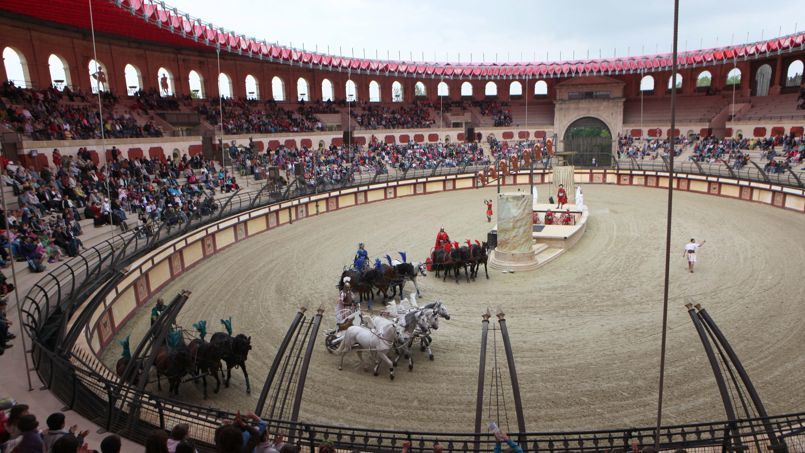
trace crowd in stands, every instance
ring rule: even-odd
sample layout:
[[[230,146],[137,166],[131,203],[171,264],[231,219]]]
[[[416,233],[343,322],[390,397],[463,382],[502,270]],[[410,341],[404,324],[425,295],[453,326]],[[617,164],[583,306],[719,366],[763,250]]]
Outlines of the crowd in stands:
[[[111,163],[99,169],[86,149],[80,150],[77,156],[61,156],[58,150],[54,151],[54,166],[37,171],[5,162],[2,180],[18,197],[18,208],[8,212],[0,212],[0,226],[5,230],[0,238],[0,265],[4,266],[13,261],[26,262],[31,272],[43,272],[47,265],[78,254],[83,249],[81,219],[92,219],[95,226],[113,224],[127,230],[129,215],[139,218],[141,226],[138,234],[150,235],[163,223],[169,228],[212,213],[217,209],[214,197],[216,190],[227,192],[238,188],[235,178],[225,170],[216,168],[214,164],[197,156],[167,161],[143,158],[130,160],[121,158],[120,152],[113,148]]]
[[[441,167],[488,164],[490,160],[484,154],[482,149],[475,144],[456,143],[408,144],[385,144],[373,138],[368,145],[334,146],[318,149],[292,149],[281,147],[276,150],[267,152],[257,152],[254,147],[246,148],[230,147],[230,156],[248,174],[259,175],[269,167],[275,167],[286,172],[284,182],[290,181],[292,175],[299,171],[308,185],[332,185],[351,182],[358,175],[366,173],[373,174],[385,174],[392,168],[401,171],[416,169],[433,169]]]
[[[5,453],[88,453],[95,450],[90,450],[86,442],[90,433],[90,430],[80,430],[77,425],[72,425],[68,428],[65,414],[58,412],[50,414],[45,420],[45,426],[41,426],[40,421],[27,404],[16,404],[12,402],[8,408],[4,407],[0,411],[0,452]],[[100,442],[100,453],[121,453],[121,437],[115,434],[107,434]]]
[[[41,90],[23,89],[15,86],[10,82],[5,82],[0,88],[0,123],[9,128],[34,140],[96,139],[101,137],[101,121],[96,103],[85,95],[66,88],[62,92],[52,88]],[[117,99],[112,93],[104,92],[101,97],[104,107],[103,130],[106,138],[116,138],[160,137],[164,132],[150,121],[142,125],[129,113],[114,115],[112,107],[117,103]]]
[[[761,150],[760,160],[765,160],[764,171],[771,173],[782,173],[802,163],[805,158],[805,139],[791,135],[762,138],[725,138],[720,140],[714,137],[707,137],[696,141],[693,145],[693,154],[688,158],[693,161],[712,163],[718,161],[727,162],[735,169],[741,169],[749,163],[750,159],[749,151]]]
[[[175,111],[180,110],[182,103],[190,102],[190,97],[188,96],[183,99],[180,99],[174,96],[162,96],[160,92],[153,88],[152,89],[142,90],[138,91],[135,95],[136,107],[146,113],[156,110],[163,111]]]
[[[371,105],[364,103],[363,105],[352,109],[351,114],[352,118],[357,124],[359,128],[366,129],[399,129],[422,128],[430,128],[435,124],[435,120],[431,116],[431,109],[425,105],[417,103],[410,106],[389,107],[380,105]]]
[[[478,101],[473,103],[473,105],[478,107],[482,116],[490,116],[493,118],[495,127],[509,126],[512,125],[512,114],[508,103],[497,101]]]
[[[326,130],[325,125],[313,114],[315,110],[305,105],[301,105],[296,112],[287,110],[277,105],[273,100],[266,101],[226,98],[223,100],[224,130],[225,134],[275,133],[280,132],[305,132]],[[198,112],[209,124],[216,125],[220,124],[220,99],[216,98],[207,103],[203,103],[196,108]]]
[[[619,135],[618,140],[618,149],[617,151],[618,159],[626,158],[639,159],[643,160],[647,158],[654,161],[662,156],[668,156],[667,150],[671,147],[669,139],[644,137],[642,138],[637,138],[630,135]],[[690,139],[686,137],[674,137],[674,155],[679,156],[683,151],[683,149],[691,143]]]

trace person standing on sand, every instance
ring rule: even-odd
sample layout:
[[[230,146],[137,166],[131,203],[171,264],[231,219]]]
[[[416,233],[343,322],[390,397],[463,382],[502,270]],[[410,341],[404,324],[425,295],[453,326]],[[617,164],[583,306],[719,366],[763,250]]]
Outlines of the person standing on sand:
[[[493,202],[491,199],[487,200],[485,198],[484,203],[486,206],[486,215],[488,223],[492,221],[491,220],[493,213]]]
[[[697,260],[696,256],[698,249],[704,245],[706,241],[702,241],[702,243],[696,243],[695,239],[691,238],[689,243],[685,245],[685,249],[683,253],[683,257],[687,257],[688,264],[688,268],[690,273],[694,273],[694,267]]]

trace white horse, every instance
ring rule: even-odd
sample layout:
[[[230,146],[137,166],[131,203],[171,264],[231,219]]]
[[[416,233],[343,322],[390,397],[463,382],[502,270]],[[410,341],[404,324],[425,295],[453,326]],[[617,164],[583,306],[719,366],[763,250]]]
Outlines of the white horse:
[[[389,366],[389,379],[394,380],[394,364],[388,356],[388,352],[392,349],[397,338],[397,327],[394,322],[381,316],[374,316],[369,319],[373,328],[358,326],[352,326],[347,329],[337,352],[341,357],[338,370],[342,370],[345,355],[354,350],[358,353],[360,360],[364,363],[362,352],[369,352],[374,362],[373,373],[376,377],[382,360]]]

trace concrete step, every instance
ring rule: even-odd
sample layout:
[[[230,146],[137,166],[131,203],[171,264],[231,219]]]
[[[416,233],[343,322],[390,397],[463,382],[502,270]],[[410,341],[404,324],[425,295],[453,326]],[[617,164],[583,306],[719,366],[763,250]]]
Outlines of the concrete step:
[[[539,264],[543,265],[559,257],[563,252],[564,254],[565,249],[559,248],[549,247],[545,246],[543,250],[537,253],[536,257]]]

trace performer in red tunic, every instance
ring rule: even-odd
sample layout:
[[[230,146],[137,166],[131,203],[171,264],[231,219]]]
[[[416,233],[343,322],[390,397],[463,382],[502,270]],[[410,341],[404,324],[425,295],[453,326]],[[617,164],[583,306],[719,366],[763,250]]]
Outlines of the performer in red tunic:
[[[441,250],[445,245],[450,243],[449,235],[445,232],[444,228],[440,228],[440,232],[437,234],[436,241],[434,246],[434,250]]]
[[[567,193],[562,184],[559,185],[557,196],[558,200],[558,202],[557,209],[561,209],[568,202]]]
[[[573,215],[571,214],[569,209],[567,209],[565,213],[564,212],[560,218],[560,221],[562,225],[571,225],[573,221]]]
[[[550,225],[554,224],[554,215],[552,211],[548,210],[545,215],[544,219],[545,225]]]
[[[533,211],[532,216],[532,223],[536,225],[539,224],[541,224],[541,221],[539,215],[537,211]]]
[[[491,199],[487,200],[485,198],[484,203],[486,206],[486,214],[488,223],[492,221],[491,220],[493,213],[493,202]]]

